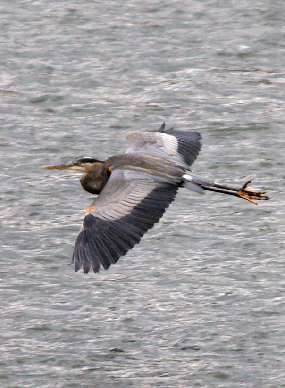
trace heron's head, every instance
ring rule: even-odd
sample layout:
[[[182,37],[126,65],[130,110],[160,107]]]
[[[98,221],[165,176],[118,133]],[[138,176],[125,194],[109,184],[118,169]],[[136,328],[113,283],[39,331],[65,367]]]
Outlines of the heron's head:
[[[57,165],[53,166],[49,166],[43,167],[43,169],[48,170],[69,170],[82,172],[87,173],[94,165],[94,163],[98,163],[102,164],[102,162],[94,158],[89,157],[85,157],[79,159],[74,162],[67,164]]]

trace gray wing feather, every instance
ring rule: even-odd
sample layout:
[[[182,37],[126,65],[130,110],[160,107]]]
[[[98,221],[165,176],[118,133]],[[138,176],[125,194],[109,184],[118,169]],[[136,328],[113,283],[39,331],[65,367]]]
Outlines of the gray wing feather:
[[[158,178],[150,175],[136,172],[136,180],[129,180],[130,176],[134,177],[132,172],[121,170],[115,170],[111,175],[109,180],[99,196],[93,203],[86,214],[84,220],[83,225],[77,238],[74,249],[73,258],[76,272],[83,266],[84,273],[89,272],[91,266],[95,272],[99,272],[101,264],[104,269],[108,269],[110,265],[117,262],[120,257],[126,254],[129,249],[139,242],[146,231],[152,228],[155,223],[157,223],[169,205],[175,198],[178,188],[177,184],[162,181]]]

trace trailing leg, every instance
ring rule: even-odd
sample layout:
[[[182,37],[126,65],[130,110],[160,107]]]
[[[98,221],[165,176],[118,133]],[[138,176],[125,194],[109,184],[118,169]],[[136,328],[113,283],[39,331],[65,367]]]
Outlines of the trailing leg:
[[[240,188],[235,188],[230,186],[217,184],[214,183],[210,185],[202,185],[204,184],[198,185],[204,190],[213,191],[235,196],[241,198],[242,198],[254,204],[258,203],[254,201],[263,200],[268,200],[269,198],[268,196],[264,195],[266,191],[260,191],[247,189],[248,184],[252,182],[249,180]]]

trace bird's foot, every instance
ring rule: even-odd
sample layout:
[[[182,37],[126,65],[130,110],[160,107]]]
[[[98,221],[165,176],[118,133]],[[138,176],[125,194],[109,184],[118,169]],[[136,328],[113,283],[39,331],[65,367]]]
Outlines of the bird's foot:
[[[252,203],[257,205],[256,201],[263,200],[268,200],[269,198],[266,194],[265,196],[265,191],[260,191],[247,189],[248,184],[252,181],[248,180],[241,188],[237,188],[230,186],[224,185],[213,183],[214,184],[208,186],[204,185],[199,185],[202,189],[217,192],[234,196],[244,199]]]
[[[259,191],[247,189],[248,184],[251,183],[251,180],[249,180],[239,189],[236,192],[239,197],[244,199],[252,203],[257,205],[257,202],[254,201],[263,200],[267,200],[270,198],[266,195],[264,195],[265,193],[265,191]]]

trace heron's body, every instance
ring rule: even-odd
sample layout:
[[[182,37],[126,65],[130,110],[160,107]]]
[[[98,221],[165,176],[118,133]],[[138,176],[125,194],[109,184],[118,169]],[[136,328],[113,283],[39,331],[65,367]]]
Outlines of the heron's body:
[[[192,174],[190,167],[200,152],[201,146],[201,135],[197,132],[186,132],[170,130],[165,131],[165,124],[158,132],[132,133],[127,135],[128,147],[126,154],[109,157],[106,161],[102,162],[92,158],[83,158],[70,165],[46,167],[49,169],[70,169],[84,171],[85,175],[81,179],[82,187],[87,191],[98,196],[86,212],[83,223],[76,241],[73,256],[76,271],[83,267],[86,274],[92,266],[94,272],[99,272],[101,264],[106,270],[136,244],[140,241],[144,233],[157,223],[169,205],[175,198],[178,189],[182,187],[202,193],[206,190],[216,191],[241,197],[250,201],[268,198],[263,193],[246,189],[247,183],[240,189],[218,185],[212,181]]]

